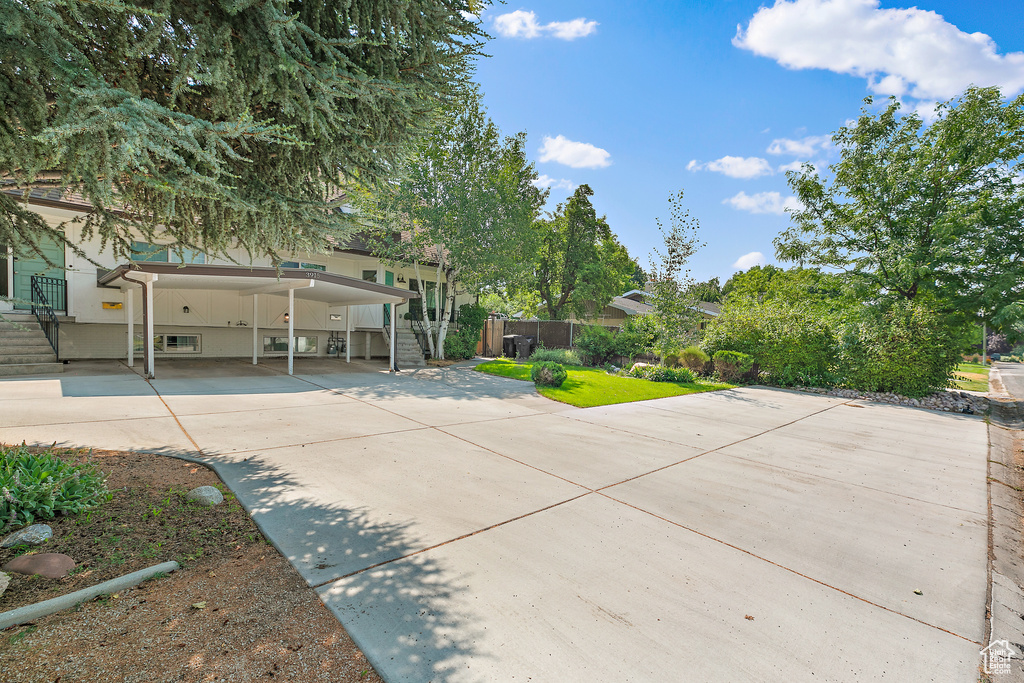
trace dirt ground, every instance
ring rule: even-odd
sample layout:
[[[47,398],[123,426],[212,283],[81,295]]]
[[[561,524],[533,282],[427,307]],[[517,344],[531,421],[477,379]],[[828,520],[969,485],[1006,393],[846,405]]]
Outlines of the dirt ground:
[[[273,548],[211,470],[179,460],[154,455],[95,451],[91,460],[106,473],[113,500],[89,514],[44,521],[54,529],[54,539],[39,547],[0,550],[0,565],[25,551],[67,553],[79,563],[72,575],[59,581],[13,574],[10,586],[0,598],[0,612],[46,599],[168,560],[177,560],[183,568],[165,577],[153,579],[123,593],[100,597],[79,607],[0,632],[0,679],[12,683],[223,681],[382,682],[340,624],[282,556]],[[188,489],[211,484],[226,492],[225,503],[208,509],[184,500]],[[83,459],[86,454],[69,452],[63,457]]]

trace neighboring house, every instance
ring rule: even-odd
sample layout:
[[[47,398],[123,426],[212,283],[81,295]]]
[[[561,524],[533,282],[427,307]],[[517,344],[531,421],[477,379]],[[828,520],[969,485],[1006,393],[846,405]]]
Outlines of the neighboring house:
[[[602,309],[599,314],[583,322],[610,327],[619,327],[627,317],[635,315],[645,315],[651,311],[653,307],[645,301],[651,295],[641,290],[631,290],[620,296],[614,297],[610,303]],[[701,313],[704,320],[701,324],[701,330],[705,327],[706,321],[717,317],[722,309],[718,303],[700,302],[695,306]]]
[[[296,254],[277,271],[266,257],[250,261],[244,249],[230,254],[238,263],[186,251],[183,259],[164,244],[133,243],[133,265],[101,248],[98,240],[83,240],[73,225],[67,237],[102,267],[98,267],[59,244],[42,245],[48,256],[58,267],[49,267],[40,257],[20,255],[0,244],[0,294],[21,302],[0,301],[0,315],[32,327],[31,304],[42,296],[55,312],[56,334],[45,324],[60,360],[91,359],[124,359],[133,364],[135,355],[145,356],[146,373],[152,373],[154,359],[181,357],[251,357],[254,363],[265,357],[326,356],[329,348],[339,356],[386,357],[397,352],[399,364],[424,364],[413,326],[425,307],[433,309],[433,282],[423,282],[426,297],[422,301],[412,268],[387,268],[357,238],[328,254]],[[0,324],[0,366],[28,366],[42,362],[38,337]],[[79,199],[52,192],[33,191],[29,204],[53,226],[82,215],[90,208]],[[0,368],[2,374],[60,370],[53,357],[44,367]],[[396,343],[392,345],[388,323],[394,323]],[[460,295],[457,305],[470,300]],[[429,265],[420,271],[434,273]]]

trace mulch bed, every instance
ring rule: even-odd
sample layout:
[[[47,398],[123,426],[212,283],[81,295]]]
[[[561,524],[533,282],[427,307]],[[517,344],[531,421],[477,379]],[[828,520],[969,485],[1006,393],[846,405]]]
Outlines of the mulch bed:
[[[53,527],[54,538],[39,547],[0,549],[0,565],[25,552],[64,553],[78,562],[72,576],[56,580],[12,574],[10,587],[0,598],[0,612],[87,587],[170,559],[180,562],[182,569],[114,596],[104,596],[77,608],[0,632],[0,667],[4,681],[212,681],[216,680],[381,681],[339,623],[283,557],[268,542],[214,472],[202,466],[167,457],[146,454],[94,451],[91,458],[106,474],[112,500],[91,512],[41,521]],[[203,485],[217,486],[225,495],[225,503],[209,508],[185,500],[188,490]],[[83,454],[68,452],[61,457],[82,459]]]

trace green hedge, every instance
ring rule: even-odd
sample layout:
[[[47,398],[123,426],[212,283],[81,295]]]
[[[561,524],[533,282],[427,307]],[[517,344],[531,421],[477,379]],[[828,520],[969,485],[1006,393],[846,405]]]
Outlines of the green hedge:
[[[913,397],[922,396],[949,385],[956,366],[961,359],[967,333],[964,325],[952,322],[923,303],[900,301],[883,310],[866,310],[858,320],[847,327],[842,338],[839,366],[844,385],[860,390],[890,392]]]
[[[662,382],[692,383],[696,381],[692,372],[685,368],[673,368],[660,365],[638,365],[631,369],[629,374],[634,377],[651,381]]]
[[[751,369],[754,361],[752,356],[741,352],[725,350],[718,350],[713,357],[715,370],[724,381],[731,382],[737,381],[747,372]]]
[[[529,360],[533,362],[539,362],[548,361],[568,365],[583,365],[582,361],[578,352],[572,349],[553,349],[537,348],[531,355]]]
[[[727,305],[716,319],[709,324],[702,342],[703,349],[713,357],[720,350],[741,352],[751,356],[768,382],[780,385],[804,385],[827,386],[836,382],[835,370],[839,353],[839,344],[833,320],[812,307],[778,301],[766,301],[758,304]]]

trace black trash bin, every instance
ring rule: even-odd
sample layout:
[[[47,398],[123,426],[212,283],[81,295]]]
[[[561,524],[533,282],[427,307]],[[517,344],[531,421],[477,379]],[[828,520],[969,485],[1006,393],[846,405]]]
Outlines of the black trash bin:
[[[516,335],[504,335],[502,338],[502,355],[509,358],[514,358],[516,355],[516,339],[521,335]]]
[[[516,356],[518,360],[525,360],[529,358],[532,350],[532,345],[529,337],[520,335],[516,337],[515,341],[516,349]]]

